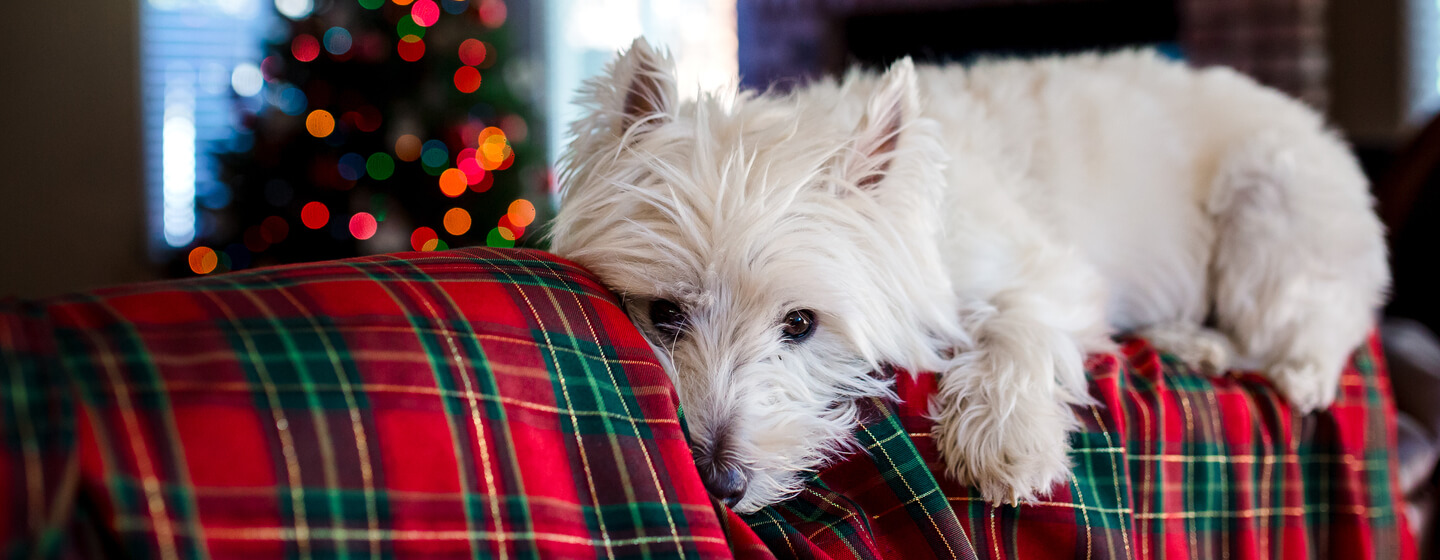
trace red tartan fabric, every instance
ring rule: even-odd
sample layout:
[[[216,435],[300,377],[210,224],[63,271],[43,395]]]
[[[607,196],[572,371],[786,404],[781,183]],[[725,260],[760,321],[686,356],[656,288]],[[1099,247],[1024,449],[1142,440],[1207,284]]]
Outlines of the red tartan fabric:
[[[933,374],[899,375],[898,392],[903,402],[886,407],[879,416],[897,420],[914,445],[886,446],[887,456],[914,449],[928,476],[904,473],[873,446],[823,470],[799,498],[752,516],[730,515],[726,524],[738,557],[747,558],[1309,558],[1416,558],[1416,544],[1404,520],[1396,474],[1395,413],[1377,337],[1359,352],[1343,376],[1340,399],[1329,411],[1298,417],[1259,374],[1234,372],[1214,379],[1191,372],[1141,339],[1124,341],[1121,356],[1093,356],[1087,365],[1096,406],[1075,408],[1085,427],[1072,439],[1074,471],[1070,485],[1059,486],[1037,503],[992,508],[973,491],[943,478],[925,404],[937,381]],[[905,497],[927,494],[926,484],[943,493],[951,507],[944,511],[918,512]]]
[[[695,470],[677,412],[676,395],[647,345],[607,291],[577,267],[536,251],[474,249],[444,253],[418,253],[266,269],[174,282],[119,287],[37,302],[0,304],[0,558],[113,557],[148,558],[621,558],[729,556],[721,527]]]
[[[838,558],[1414,558],[1416,549],[1398,507],[1391,395],[1376,341],[1357,354],[1334,409],[1297,418],[1258,375],[1199,376],[1139,340],[1125,341],[1121,357],[1097,356],[1088,363],[1097,407],[1076,408],[1085,428],[1072,438],[1075,477],[1039,504],[994,508],[943,477],[924,413],[934,375],[898,376],[899,404],[874,400],[857,436],[866,449],[820,472],[801,496],[753,515],[716,517],[689,456],[673,390],[640,335],[604,289],[583,270],[536,251],[474,249],[444,253],[402,254],[252,271],[185,281],[128,286],[34,302],[0,302],[0,558],[53,558],[102,553],[138,558],[653,557]]]

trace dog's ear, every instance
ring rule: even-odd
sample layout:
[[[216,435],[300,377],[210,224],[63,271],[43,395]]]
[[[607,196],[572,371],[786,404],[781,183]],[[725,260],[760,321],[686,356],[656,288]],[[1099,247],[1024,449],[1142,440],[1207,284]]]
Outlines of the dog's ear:
[[[866,111],[855,133],[854,151],[847,166],[847,172],[856,185],[863,189],[870,189],[880,184],[887,174],[905,128],[918,113],[919,105],[914,66],[910,58],[906,57],[893,64],[881,78],[866,107]]]
[[[671,118],[671,112],[676,96],[673,61],[668,55],[653,49],[643,37],[636,39],[628,50],[622,53],[609,69],[611,89],[606,112],[614,117],[612,124],[615,133],[622,136],[634,126],[639,125],[643,128],[664,123]]]

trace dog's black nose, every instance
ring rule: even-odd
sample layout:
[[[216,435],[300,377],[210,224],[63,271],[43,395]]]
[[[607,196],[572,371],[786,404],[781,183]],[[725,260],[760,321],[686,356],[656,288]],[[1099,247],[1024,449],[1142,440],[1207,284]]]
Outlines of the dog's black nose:
[[[747,489],[749,474],[741,461],[736,460],[732,445],[732,435],[729,430],[723,429],[718,431],[714,440],[705,445],[696,446],[692,451],[704,485],[711,495],[732,509],[743,497]]]
[[[744,470],[740,467],[732,464],[720,464],[711,463],[699,465],[703,484],[712,495],[727,506],[732,508],[743,498],[747,486],[747,482]]]

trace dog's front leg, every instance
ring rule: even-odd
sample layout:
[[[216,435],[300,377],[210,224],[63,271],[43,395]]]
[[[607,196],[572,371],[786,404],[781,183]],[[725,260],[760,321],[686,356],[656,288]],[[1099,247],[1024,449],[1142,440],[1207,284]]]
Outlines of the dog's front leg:
[[[1069,434],[1078,424],[1070,405],[1089,402],[1083,367],[1085,352],[1111,349],[1104,320],[1104,299],[1099,277],[1087,266],[1060,253],[1053,258],[1032,260],[1045,270],[1027,270],[1013,278],[1016,282],[978,302],[965,314],[973,343],[960,349],[943,373],[930,412],[937,422],[933,432],[949,475],[959,481],[977,486],[985,499],[993,503],[1032,500],[1069,476]]]

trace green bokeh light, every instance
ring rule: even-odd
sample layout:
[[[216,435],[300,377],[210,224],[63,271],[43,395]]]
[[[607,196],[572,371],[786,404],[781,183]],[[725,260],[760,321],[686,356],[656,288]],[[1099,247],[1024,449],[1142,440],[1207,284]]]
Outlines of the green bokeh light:
[[[399,18],[396,28],[399,37],[404,37],[407,35],[414,35],[423,39],[427,28],[420,25],[411,17],[407,14]]]
[[[393,174],[395,167],[394,159],[388,154],[383,152],[378,152],[373,154],[367,159],[366,166],[369,176],[376,180],[384,180],[390,178]]]
[[[514,246],[514,241],[505,239],[500,232],[498,227],[492,229],[487,236],[486,245],[490,247],[501,248],[509,248]]]

